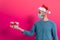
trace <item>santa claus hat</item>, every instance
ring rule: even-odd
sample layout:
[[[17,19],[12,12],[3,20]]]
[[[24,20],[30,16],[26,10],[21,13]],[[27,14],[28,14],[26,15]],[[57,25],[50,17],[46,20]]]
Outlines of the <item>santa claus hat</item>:
[[[49,11],[48,7],[44,5],[43,5],[38,8],[38,9],[44,12],[48,12],[46,13],[51,14],[51,11]]]

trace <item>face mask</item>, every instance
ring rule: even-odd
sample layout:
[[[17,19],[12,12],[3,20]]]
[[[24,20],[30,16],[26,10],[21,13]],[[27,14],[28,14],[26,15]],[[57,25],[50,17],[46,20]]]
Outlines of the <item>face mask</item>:
[[[38,13],[38,17],[40,18],[44,18],[43,17],[42,15]]]

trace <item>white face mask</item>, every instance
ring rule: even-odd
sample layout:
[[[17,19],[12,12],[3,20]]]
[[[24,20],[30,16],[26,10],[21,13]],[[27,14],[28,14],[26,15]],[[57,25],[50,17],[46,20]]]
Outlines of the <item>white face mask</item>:
[[[38,13],[38,17],[40,18],[44,18],[43,17],[42,15]]]

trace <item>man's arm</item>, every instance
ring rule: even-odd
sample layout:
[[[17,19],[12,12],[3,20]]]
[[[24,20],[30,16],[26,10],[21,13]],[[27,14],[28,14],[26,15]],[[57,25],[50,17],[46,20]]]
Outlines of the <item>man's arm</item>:
[[[35,25],[33,25],[32,29],[29,31],[23,29],[15,25],[13,26],[9,26],[15,29],[19,30],[24,34],[29,35],[27,36],[32,36],[34,34],[35,30]]]
[[[35,24],[30,31],[25,30],[24,29],[23,34],[29,35],[27,36],[32,36],[34,34],[35,30]]]
[[[57,24],[53,23],[52,34],[53,34],[53,38],[54,40],[58,40],[57,32],[56,28],[57,30],[56,25]]]

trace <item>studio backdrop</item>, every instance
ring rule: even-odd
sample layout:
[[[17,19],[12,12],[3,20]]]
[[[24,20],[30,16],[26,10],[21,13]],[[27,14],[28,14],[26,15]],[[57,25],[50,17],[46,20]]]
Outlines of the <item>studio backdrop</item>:
[[[10,23],[11,21],[15,21],[19,22],[19,27],[20,27],[26,30],[30,31],[34,23],[38,20],[39,20],[38,15],[38,7],[39,7],[43,4],[47,6],[51,12],[51,14],[48,14],[48,18],[55,22],[57,26],[57,30],[58,38],[60,40],[60,0],[0,0],[0,40],[34,40],[35,36],[36,35],[30,36],[24,35],[21,31],[14,29],[10,28]]]

